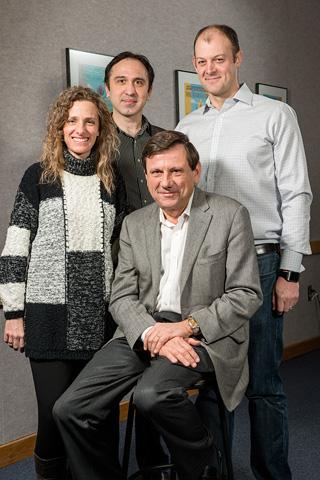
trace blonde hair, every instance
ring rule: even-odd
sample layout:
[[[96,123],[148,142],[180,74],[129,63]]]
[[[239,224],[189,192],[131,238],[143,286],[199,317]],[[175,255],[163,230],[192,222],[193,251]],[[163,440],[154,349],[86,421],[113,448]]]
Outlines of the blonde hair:
[[[51,107],[48,114],[47,123],[47,131],[43,145],[43,149],[41,159],[41,165],[43,169],[40,181],[44,183],[48,182],[53,183],[59,181],[61,173],[64,167],[64,159],[63,154],[64,142],[63,128],[68,117],[69,110],[71,109],[75,101],[90,101],[97,107],[99,119],[99,135],[96,141],[95,147],[97,158],[97,174],[107,191],[111,193],[114,187],[114,176],[112,164],[118,151],[119,141],[115,126],[106,105],[101,96],[89,88],[78,86],[73,86],[61,92],[56,101]]]

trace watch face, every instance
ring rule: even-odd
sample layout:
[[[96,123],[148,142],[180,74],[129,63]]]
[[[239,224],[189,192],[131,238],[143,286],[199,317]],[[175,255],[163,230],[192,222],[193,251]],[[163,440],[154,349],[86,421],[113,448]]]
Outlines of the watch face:
[[[200,328],[198,323],[192,316],[188,317],[188,324],[192,330],[194,335],[196,335],[200,332]]]

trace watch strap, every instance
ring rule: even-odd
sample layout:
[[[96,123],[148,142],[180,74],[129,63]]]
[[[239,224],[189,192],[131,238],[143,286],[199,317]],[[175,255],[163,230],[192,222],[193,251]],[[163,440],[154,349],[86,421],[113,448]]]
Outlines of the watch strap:
[[[298,272],[286,270],[279,270],[278,275],[279,276],[285,279],[286,281],[291,282],[297,283],[299,281],[300,273]]]

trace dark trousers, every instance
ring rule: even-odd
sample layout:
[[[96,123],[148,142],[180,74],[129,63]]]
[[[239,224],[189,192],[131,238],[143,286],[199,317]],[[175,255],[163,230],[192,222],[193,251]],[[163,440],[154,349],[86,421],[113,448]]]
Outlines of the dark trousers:
[[[197,397],[195,404],[204,423],[214,437],[217,451],[216,453],[217,457],[214,462],[214,464],[217,468],[219,472],[227,473],[226,457],[219,410],[216,392],[212,386],[205,386],[199,390],[199,394]],[[234,411],[231,412],[225,409],[225,413],[227,425],[230,451],[232,450],[232,443],[234,431]]]
[[[151,422],[147,419],[136,409],[135,412],[135,451],[138,468],[143,469],[157,465],[164,465],[170,463],[169,458],[163,447],[159,434]],[[157,478],[155,473],[153,477]]]
[[[151,359],[148,352],[131,350],[125,338],[117,338],[101,349],[87,365],[69,388],[56,403],[53,413],[65,444],[73,476],[78,480],[104,480],[108,478],[114,480],[124,480],[119,462],[109,454],[111,445],[117,441],[111,432],[106,430],[105,425],[112,410],[126,394],[135,386],[135,402],[138,409],[142,414],[151,420],[156,429],[164,438],[181,478],[185,480],[197,480],[205,466],[210,463],[214,453],[213,437],[204,426],[196,409],[189,399],[186,391],[206,375],[213,372],[213,366],[209,356],[203,347],[196,347],[200,360],[196,369],[184,367],[177,364],[173,364],[163,357]]]

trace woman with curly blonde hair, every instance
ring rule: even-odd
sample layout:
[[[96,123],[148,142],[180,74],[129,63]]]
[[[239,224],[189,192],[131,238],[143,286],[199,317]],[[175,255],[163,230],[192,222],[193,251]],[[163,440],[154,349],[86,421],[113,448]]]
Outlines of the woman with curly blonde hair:
[[[102,97],[90,89],[82,87],[71,87],[60,94],[56,102],[50,109],[47,122],[47,134],[43,145],[42,162],[43,169],[42,180],[57,180],[64,166],[63,150],[64,146],[64,134],[63,129],[68,117],[69,112],[74,102],[83,101],[90,102],[96,106],[100,128],[96,141],[95,148],[99,153],[99,157],[97,163],[97,173],[104,185],[106,189],[110,192],[113,186],[113,172],[110,159],[112,158],[119,145],[118,135],[116,133],[114,124],[111,120],[111,116]]]
[[[125,190],[113,162],[117,152],[118,140],[112,119],[102,98],[89,88],[71,87],[61,93],[49,112],[41,162],[31,165],[24,174],[17,193],[4,249],[0,258],[0,296],[4,307],[5,319],[4,341],[15,350],[24,350],[30,361],[38,404],[38,431],[35,452],[35,466],[38,479],[62,480],[68,478],[63,444],[52,417],[52,408],[55,402],[93,355],[113,335],[114,323],[108,312],[108,306],[113,270],[111,251],[112,243],[118,236],[125,210]],[[117,428],[118,419],[115,411],[108,428]]]

